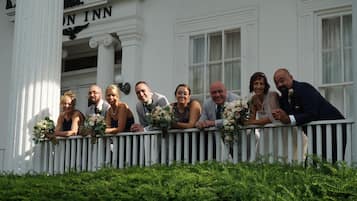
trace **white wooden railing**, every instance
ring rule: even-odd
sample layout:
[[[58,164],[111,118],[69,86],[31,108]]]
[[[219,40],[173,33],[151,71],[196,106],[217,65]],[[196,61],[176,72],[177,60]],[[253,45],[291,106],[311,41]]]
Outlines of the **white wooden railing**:
[[[169,130],[167,134],[163,134],[160,130],[140,133],[122,133],[114,135],[106,135],[98,138],[96,143],[92,145],[90,137],[75,136],[66,138],[58,138],[59,144],[54,145],[47,140],[35,145],[34,162],[35,171],[53,174],[62,173],[70,171],[93,171],[106,166],[121,168],[133,166],[149,166],[155,164],[171,164],[175,162],[181,162],[193,164],[209,160],[228,161],[235,163],[243,161],[254,161],[258,158],[263,158],[270,162],[277,160],[288,162],[296,161],[300,162],[305,160],[303,137],[304,132],[308,138],[306,155],[315,154],[321,156],[324,152],[322,144],[323,135],[326,136],[326,153],[324,157],[331,162],[333,157],[332,136],[336,134],[337,144],[336,155],[338,161],[345,160],[348,164],[352,164],[351,153],[352,120],[334,120],[332,121],[318,121],[310,123],[303,127],[294,127],[283,125],[267,125],[263,127],[250,126],[241,129],[239,133],[231,143],[226,143],[222,140],[221,131],[214,128],[202,130],[195,129]],[[344,134],[347,138],[347,143],[344,155],[342,140]],[[314,143],[317,150],[313,153]],[[256,137],[259,132],[260,140]]]

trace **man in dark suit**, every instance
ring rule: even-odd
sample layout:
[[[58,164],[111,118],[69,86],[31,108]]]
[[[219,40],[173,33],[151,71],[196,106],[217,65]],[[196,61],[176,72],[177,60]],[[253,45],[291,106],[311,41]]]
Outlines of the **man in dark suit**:
[[[317,91],[311,84],[294,80],[292,76],[286,68],[279,68],[274,74],[274,81],[278,90],[282,93],[279,101],[281,109],[277,109],[273,111],[273,117],[285,124],[298,125],[298,126],[312,121],[323,120],[329,120],[344,119],[344,116]],[[337,146],[336,133],[333,131],[332,141],[333,147],[333,161],[336,161],[337,157]],[[322,139],[323,157],[326,157],[325,148],[326,150],[326,136],[323,134]],[[345,150],[346,142],[346,137],[344,132],[343,139],[343,150]],[[316,153],[315,148],[316,144],[312,153]]]

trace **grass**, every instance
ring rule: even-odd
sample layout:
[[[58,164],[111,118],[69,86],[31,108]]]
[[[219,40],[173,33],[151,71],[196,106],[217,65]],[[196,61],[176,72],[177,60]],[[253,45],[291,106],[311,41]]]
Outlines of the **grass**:
[[[294,200],[298,201],[305,200],[357,200],[357,170],[342,164],[331,165],[318,160],[315,165],[306,167],[296,164],[286,164],[278,163],[270,164],[262,162],[232,164],[226,163],[208,162],[195,165],[175,164],[170,166],[135,167],[124,169],[105,168],[95,172],[85,172],[79,173],[73,172],[62,175],[49,176],[45,175],[26,175],[20,176],[12,174],[5,174],[0,177],[0,200],[141,200],[247,200],[251,201],[278,200]]]

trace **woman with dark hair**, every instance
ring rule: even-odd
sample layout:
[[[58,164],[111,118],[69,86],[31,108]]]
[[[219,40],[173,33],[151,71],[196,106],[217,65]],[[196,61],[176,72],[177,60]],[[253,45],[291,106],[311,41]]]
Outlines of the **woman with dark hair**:
[[[249,87],[250,91],[254,93],[250,101],[250,119],[245,123],[248,124],[259,125],[263,125],[277,121],[272,117],[272,110],[280,107],[279,106],[278,96],[277,92],[273,92],[269,91],[270,86],[264,73],[260,72],[257,72],[252,75],[250,79],[250,83]]]
[[[75,94],[71,91],[66,91],[63,96],[61,96],[60,102],[62,111],[61,112],[57,120],[57,123],[55,129],[55,135],[65,137],[70,136],[77,135],[80,127],[83,124],[84,120],[84,116],[80,111],[75,109],[76,99],[76,98]]]
[[[172,103],[171,106],[172,106],[175,120],[175,123],[172,125],[174,129],[175,128],[185,129],[188,128],[194,128],[196,123],[200,117],[201,113],[201,107],[200,103],[196,100],[191,100],[191,90],[189,86],[185,84],[180,84],[176,87],[175,92],[176,102]]]

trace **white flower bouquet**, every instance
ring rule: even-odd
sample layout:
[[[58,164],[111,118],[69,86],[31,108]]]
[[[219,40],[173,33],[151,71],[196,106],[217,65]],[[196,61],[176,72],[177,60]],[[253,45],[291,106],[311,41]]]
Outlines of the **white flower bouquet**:
[[[54,144],[56,144],[58,143],[56,138],[54,134],[55,126],[53,119],[52,121],[47,115],[45,118],[37,122],[34,127],[33,134],[33,139],[35,143],[36,144],[43,140],[48,139]]]
[[[171,106],[159,107],[161,106],[156,106],[152,111],[151,113],[147,113],[146,115],[149,123],[152,127],[157,128],[166,129],[166,130],[170,128],[172,123],[173,123],[174,118],[173,115],[172,108]]]
[[[96,115],[87,116],[85,119],[83,127],[80,130],[80,134],[84,136],[91,135],[93,144],[96,143],[96,135],[101,135],[102,137],[105,133],[106,125],[104,117],[98,114],[94,114]]]
[[[225,141],[232,141],[233,139],[233,135],[234,133],[238,133],[240,127],[244,125],[244,121],[246,121],[249,117],[249,108],[246,100],[241,99],[239,99],[225,104],[223,114],[223,132],[222,130],[223,136]]]

